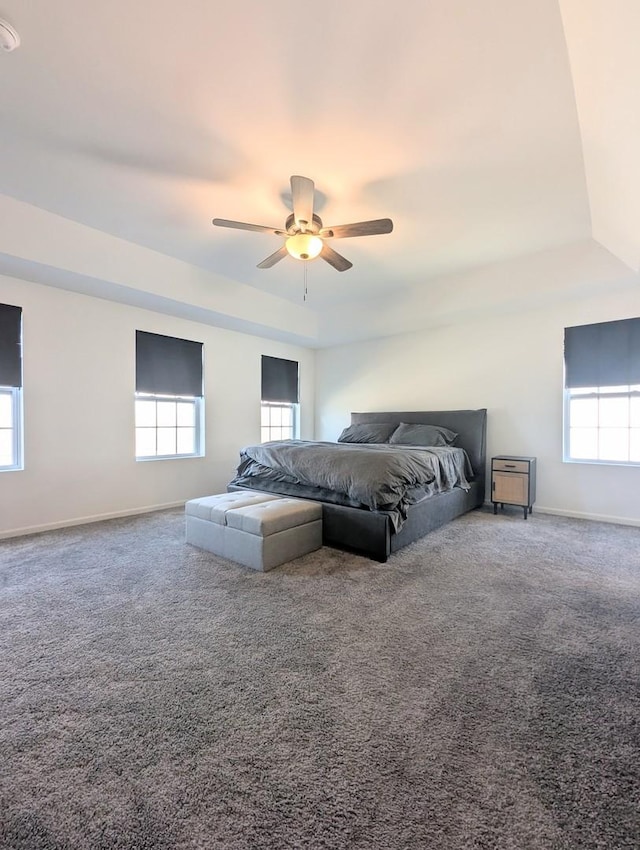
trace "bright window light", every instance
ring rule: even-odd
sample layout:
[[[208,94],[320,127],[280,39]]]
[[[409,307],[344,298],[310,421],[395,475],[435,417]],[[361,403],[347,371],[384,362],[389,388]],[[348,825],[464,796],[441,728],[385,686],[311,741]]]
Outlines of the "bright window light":
[[[608,387],[595,387],[565,390],[565,460],[608,463],[640,464],[640,385]]]
[[[297,424],[298,420],[298,405],[290,403],[261,402],[261,443],[277,440],[288,440],[297,438],[298,432]]]
[[[136,459],[141,460],[202,456],[201,445],[201,411],[202,399],[198,397],[193,398],[152,395],[137,393],[135,404],[135,443]]]
[[[0,471],[11,471],[23,469],[22,456],[22,387],[0,387]]]

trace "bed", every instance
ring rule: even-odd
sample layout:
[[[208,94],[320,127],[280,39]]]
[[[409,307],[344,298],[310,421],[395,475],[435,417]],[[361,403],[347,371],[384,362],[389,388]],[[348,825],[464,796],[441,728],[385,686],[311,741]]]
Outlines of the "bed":
[[[321,501],[323,509],[323,541],[325,545],[357,552],[383,562],[394,552],[459,516],[483,504],[485,496],[486,454],[486,409],[472,410],[391,412],[359,412],[351,414],[351,426],[389,425],[392,435],[396,426],[437,426],[457,434],[450,451],[424,448],[421,452],[413,452],[411,446],[393,445],[390,452],[387,445],[355,446],[351,453],[341,444],[297,442],[298,446],[272,444],[243,448],[237,474],[228,485],[229,490],[247,489],[260,490]],[[374,462],[404,463],[404,455],[410,464],[423,463],[422,454],[441,469],[443,458],[456,457],[456,475],[460,470],[459,455],[466,457],[464,470],[455,486],[447,479],[441,492],[431,492],[432,487],[426,487],[423,495],[417,488],[411,497],[391,506],[365,498],[368,491],[364,486],[358,490],[359,480],[355,480],[357,498],[350,497],[340,489],[336,492],[328,487],[309,486],[309,480],[301,473],[302,485],[284,470],[266,472],[267,462],[278,448],[290,452],[283,463],[295,462],[296,450],[313,452],[316,446],[323,452],[335,449],[337,468],[342,458],[352,458],[354,470],[366,455]],[[253,462],[255,456],[261,463]]]

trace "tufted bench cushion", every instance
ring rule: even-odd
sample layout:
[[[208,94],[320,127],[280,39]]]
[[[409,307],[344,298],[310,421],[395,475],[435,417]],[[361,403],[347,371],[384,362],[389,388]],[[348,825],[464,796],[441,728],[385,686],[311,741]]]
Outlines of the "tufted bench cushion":
[[[320,548],[322,544],[322,509],[319,503],[254,491],[236,491],[190,500],[185,505],[187,542],[257,570],[265,571]]]
[[[222,525],[226,525],[226,511],[233,509],[275,500],[279,497],[266,493],[261,493],[257,491],[235,491],[230,493],[226,493],[198,498],[188,501],[185,506],[186,516],[193,516]]]

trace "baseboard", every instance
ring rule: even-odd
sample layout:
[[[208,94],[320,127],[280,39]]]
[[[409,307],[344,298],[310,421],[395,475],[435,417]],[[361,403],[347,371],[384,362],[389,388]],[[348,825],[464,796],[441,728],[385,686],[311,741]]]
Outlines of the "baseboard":
[[[4,531],[0,531],[0,540],[22,536],[113,519],[139,515],[183,506],[185,500],[174,502],[83,517]],[[640,518],[619,517],[608,515],[592,514],[555,508],[540,507],[534,504],[534,514],[537,513],[591,521],[604,522],[612,524],[640,527]],[[492,503],[485,501],[483,507],[492,508]]]
[[[6,531],[0,531],[0,539],[17,537],[70,527],[142,514],[184,506],[185,500],[181,501],[150,506],[113,512],[90,516],[76,518],[38,525],[19,528]]]
[[[538,507],[534,505],[534,512],[545,514],[561,516],[578,519],[609,523],[612,524],[640,527],[640,519],[636,518],[620,517],[609,515],[591,514],[554,508]]]
[[[536,503],[533,507],[533,515],[537,513],[591,521],[602,522],[619,525],[624,525],[636,527],[640,527],[640,518],[618,517],[610,515],[593,514],[582,512],[539,506]],[[484,506],[489,508],[493,508],[493,503],[489,501],[485,501]],[[518,506],[511,506],[518,510],[522,511],[522,508]]]

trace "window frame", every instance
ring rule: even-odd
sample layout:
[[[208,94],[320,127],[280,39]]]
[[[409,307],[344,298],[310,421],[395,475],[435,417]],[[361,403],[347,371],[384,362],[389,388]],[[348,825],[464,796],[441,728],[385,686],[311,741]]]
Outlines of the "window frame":
[[[205,457],[204,435],[204,344],[198,341],[137,329],[135,333],[134,447],[135,462],[182,459]],[[158,454],[159,430],[163,428],[173,428],[175,435],[174,446],[178,447],[179,427],[194,428],[194,452],[177,452]],[[157,404],[164,402],[187,402],[194,406],[194,426],[179,426],[176,409],[175,425],[159,425]],[[151,454],[138,454],[138,435],[141,428],[155,431],[155,452]],[[154,425],[138,425],[138,401],[152,401],[156,403]]]
[[[603,398],[640,398],[640,385],[629,385],[624,391],[621,387],[612,388],[604,387],[585,388],[575,387],[565,387],[564,392],[563,415],[563,462],[613,466],[623,466],[640,467],[640,460],[636,461],[631,459],[619,460],[595,457],[573,457],[570,452],[571,444],[571,402],[573,398],[595,399],[599,402]],[[631,421],[631,412],[629,408],[629,415],[627,419],[627,424],[620,424],[619,427],[631,432],[632,428]],[[600,433],[601,427],[599,423],[593,427]]]
[[[299,385],[300,379],[300,367],[298,361],[262,354],[261,359],[261,395],[260,418],[260,439],[261,443],[271,442],[275,440],[292,439],[299,439],[300,417],[299,411],[300,403]],[[284,426],[291,431],[290,436],[282,437],[282,424],[271,424],[271,411],[286,409],[291,412],[291,426]],[[264,439],[264,431],[270,432],[276,429],[281,432],[279,436],[275,437],[270,433],[268,439]],[[265,409],[269,411],[269,424],[264,427],[263,422]]]
[[[0,465],[0,472],[5,472],[20,471],[24,469],[23,444],[23,394],[22,387],[0,386],[0,395],[7,396],[11,399],[11,425],[7,428],[0,426],[1,431],[9,430],[11,432],[12,452],[12,463],[8,465]]]
[[[142,455],[137,455],[137,433],[139,428],[147,428],[156,432],[156,449],[157,447],[157,432],[159,428],[170,427],[174,428],[177,432],[180,427],[192,427],[190,426],[179,426],[176,421],[176,426],[162,426],[157,424],[157,417],[155,426],[138,426],[137,421],[137,407],[134,402],[134,450],[136,462],[184,459],[204,457],[204,398],[200,396],[183,396],[164,394],[135,392],[135,402],[141,401],[170,402],[180,402],[193,404],[194,410],[194,444],[195,448],[193,453],[181,453]]]
[[[261,444],[273,441],[273,438],[263,439],[263,433],[265,429],[273,429],[277,428],[282,429],[282,425],[270,425],[265,426],[262,424],[263,418],[263,413],[266,408],[271,412],[274,408],[291,410],[292,414],[291,437],[279,437],[274,439],[299,439],[299,403],[289,402],[274,402],[262,400],[260,407],[260,430]],[[288,428],[290,426],[283,426]]]

